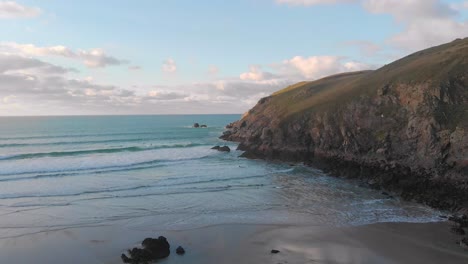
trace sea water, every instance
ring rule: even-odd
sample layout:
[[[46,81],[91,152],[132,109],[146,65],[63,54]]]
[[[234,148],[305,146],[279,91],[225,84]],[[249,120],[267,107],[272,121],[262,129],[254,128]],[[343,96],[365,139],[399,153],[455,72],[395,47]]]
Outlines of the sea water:
[[[333,177],[315,169],[298,164],[275,163],[241,158],[242,152],[236,150],[236,143],[222,141],[218,137],[222,134],[225,125],[240,118],[239,115],[170,115],[164,116],[87,116],[65,117],[0,117],[0,239],[5,239],[64,229],[113,224],[123,220],[135,228],[150,224],[160,229],[180,229],[232,223],[265,224],[359,225],[380,222],[404,221],[409,222],[426,222],[437,221],[440,213],[422,205],[403,201],[383,195],[378,191],[360,186],[359,182]],[[210,148],[216,145],[227,145],[233,150],[229,153],[219,152]],[[207,125],[207,128],[192,128],[194,122]]]

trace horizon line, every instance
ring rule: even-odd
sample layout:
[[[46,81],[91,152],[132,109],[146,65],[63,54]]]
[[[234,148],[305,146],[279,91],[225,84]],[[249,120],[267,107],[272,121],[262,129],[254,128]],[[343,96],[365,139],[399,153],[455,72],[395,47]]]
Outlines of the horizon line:
[[[244,113],[216,113],[212,114],[89,114],[79,115],[81,114],[73,115],[74,114],[68,115],[0,115],[0,118],[13,117],[96,117],[117,116],[185,116],[206,115],[241,115]]]

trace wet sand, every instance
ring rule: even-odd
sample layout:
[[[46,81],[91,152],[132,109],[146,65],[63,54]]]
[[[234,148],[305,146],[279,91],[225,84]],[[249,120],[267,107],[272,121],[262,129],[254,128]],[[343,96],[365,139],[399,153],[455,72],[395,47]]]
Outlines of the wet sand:
[[[383,223],[354,227],[290,226],[264,225],[220,225],[188,230],[170,231],[159,231],[155,228],[132,228],[128,226],[117,225],[66,229],[0,240],[0,263],[33,263],[37,264],[52,263],[121,263],[120,256],[126,249],[138,245],[145,237],[165,235],[171,244],[171,256],[157,263],[193,263],[256,263],[292,264],[297,263],[389,263],[468,263],[468,250],[462,248],[455,243],[461,238],[449,232],[449,222],[420,224],[404,223]],[[183,257],[174,254],[175,248],[181,244],[187,252]],[[281,250],[279,254],[270,254],[271,249]]]

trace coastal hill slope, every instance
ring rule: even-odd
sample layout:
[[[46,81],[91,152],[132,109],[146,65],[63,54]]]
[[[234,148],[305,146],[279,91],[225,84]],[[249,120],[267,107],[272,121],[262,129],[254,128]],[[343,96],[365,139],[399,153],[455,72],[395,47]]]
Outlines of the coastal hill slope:
[[[467,210],[468,206],[468,37],[418,52],[373,71],[365,71],[340,74],[309,82],[302,82],[288,87],[262,99],[238,121],[229,125],[222,139],[240,142],[239,147],[246,157],[305,162],[339,175],[363,180],[373,187],[393,192],[407,199],[413,199],[435,207],[453,210]]]

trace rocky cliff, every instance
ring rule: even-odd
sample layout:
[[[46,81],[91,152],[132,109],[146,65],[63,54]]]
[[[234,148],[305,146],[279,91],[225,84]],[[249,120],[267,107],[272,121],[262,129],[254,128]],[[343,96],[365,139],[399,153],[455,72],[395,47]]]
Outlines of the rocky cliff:
[[[241,120],[229,125],[222,138],[227,140],[240,142],[239,147],[246,157],[305,162],[331,172],[331,174],[361,179],[373,187],[393,192],[405,198],[423,202],[435,207],[453,210],[467,210],[468,206],[468,38],[456,40],[450,43],[418,52],[376,70],[341,74],[310,82],[302,82],[286,88],[260,100],[257,105],[245,114]]]

